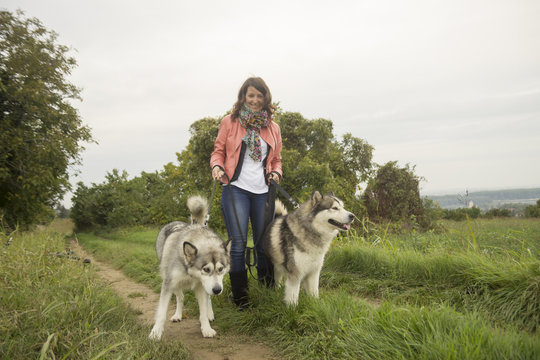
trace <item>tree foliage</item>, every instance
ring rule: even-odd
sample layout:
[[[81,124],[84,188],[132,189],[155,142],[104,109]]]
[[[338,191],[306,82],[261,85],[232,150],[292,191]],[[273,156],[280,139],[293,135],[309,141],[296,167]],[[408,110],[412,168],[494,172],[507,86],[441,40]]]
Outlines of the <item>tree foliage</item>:
[[[324,192],[332,191],[340,198],[344,200],[350,210],[361,217],[365,212],[359,196],[360,184],[371,175],[373,147],[363,140],[346,133],[340,142],[333,135],[333,123],[325,119],[306,120],[300,113],[287,112],[279,114],[279,120],[283,141],[283,149],[282,153],[284,178],[282,185],[295,199],[306,200],[315,189]]]
[[[529,217],[540,217],[540,199],[538,199],[536,203],[536,207],[535,205],[530,205],[525,208],[524,212],[524,216]]]
[[[424,227],[430,226],[425,215],[424,207],[419,190],[419,184],[421,180],[414,172],[414,167],[409,166],[408,164],[404,167],[399,167],[396,161],[390,161],[377,169],[375,176],[370,179],[363,196],[370,218],[388,221],[396,221],[412,219]]]
[[[68,173],[71,166],[80,163],[80,154],[83,148],[81,144],[92,140],[89,128],[83,125],[77,111],[71,104],[71,100],[80,100],[80,90],[66,80],[77,63],[69,54],[69,48],[56,43],[57,34],[48,30],[35,18],[25,20],[23,12],[12,13],[7,11],[0,11],[0,215],[8,226],[31,224],[50,214],[54,205],[70,187]]]
[[[458,221],[463,221],[467,219],[467,217],[470,219],[476,219],[480,217],[482,213],[481,209],[475,206],[468,208],[446,209],[444,209],[443,216],[444,219]]]
[[[117,169],[107,176],[107,181],[102,184],[93,184],[90,188],[80,183],[75,193],[71,215],[79,228],[98,226],[119,226],[131,224],[161,224],[171,220],[186,219],[185,201],[189,195],[198,193],[208,198],[211,193],[213,184],[209,163],[221,118],[208,117],[194,122],[190,127],[191,136],[187,147],[177,154],[178,164],[166,164],[162,171],[151,174],[144,174],[129,181],[126,174],[120,174]],[[360,182],[368,178],[372,164],[371,160],[373,147],[364,141],[346,133],[341,142],[334,138],[332,122],[324,119],[307,120],[298,113],[284,113],[280,111],[277,116],[282,130],[283,144],[283,169],[284,177],[282,185],[297,201],[305,201],[315,189],[324,192],[333,191],[344,200],[350,210],[360,216],[364,211],[358,192]],[[218,186],[214,198],[210,220],[211,227],[216,230],[224,229],[219,204],[221,187]],[[115,213],[125,213],[124,219],[115,217]],[[133,193],[143,192],[145,196],[134,196]]]

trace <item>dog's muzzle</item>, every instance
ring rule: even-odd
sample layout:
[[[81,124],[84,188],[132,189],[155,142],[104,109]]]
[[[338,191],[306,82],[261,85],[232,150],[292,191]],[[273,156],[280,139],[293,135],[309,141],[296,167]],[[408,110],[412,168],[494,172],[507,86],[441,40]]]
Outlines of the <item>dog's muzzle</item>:
[[[353,222],[355,215],[351,213],[349,213],[349,221],[346,223],[342,223],[332,219],[329,219],[328,222],[339,229],[342,230],[346,231],[350,229],[350,224]]]
[[[212,291],[215,296],[216,295],[220,294],[222,291],[222,287],[218,285],[217,285],[212,288]]]

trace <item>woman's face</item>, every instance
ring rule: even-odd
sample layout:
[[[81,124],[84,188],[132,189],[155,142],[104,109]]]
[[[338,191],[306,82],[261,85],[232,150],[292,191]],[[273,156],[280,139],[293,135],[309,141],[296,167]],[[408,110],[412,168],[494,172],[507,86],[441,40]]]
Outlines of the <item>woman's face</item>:
[[[262,110],[264,105],[264,95],[254,87],[253,86],[249,86],[246,93],[245,100],[246,105],[254,112],[258,112]]]

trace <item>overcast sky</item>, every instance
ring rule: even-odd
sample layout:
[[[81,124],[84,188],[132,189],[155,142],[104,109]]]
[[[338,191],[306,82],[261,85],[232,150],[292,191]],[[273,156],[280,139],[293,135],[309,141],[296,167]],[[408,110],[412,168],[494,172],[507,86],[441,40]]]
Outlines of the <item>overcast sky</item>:
[[[299,112],[308,119],[325,118],[333,121],[336,137],[348,132],[374,146],[374,161],[380,165],[395,159],[402,165],[416,165],[416,173],[427,180],[421,184],[422,194],[463,193],[467,190],[540,187],[540,0],[333,0],[237,1],[201,0],[195,1],[83,0],[3,0],[0,7],[11,11],[22,9],[28,17],[38,17],[47,28],[59,33],[58,43],[72,47],[78,65],[70,81],[82,89],[83,102],[75,103],[85,124],[91,127],[98,145],[90,144],[84,152],[80,175],[71,182],[101,183],[106,173],[114,168],[125,170],[132,176],[161,169],[187,146],[190,123],[204,117],[221,115],[231,108],[242,83],[249,76],[263,76],[283,110]]]

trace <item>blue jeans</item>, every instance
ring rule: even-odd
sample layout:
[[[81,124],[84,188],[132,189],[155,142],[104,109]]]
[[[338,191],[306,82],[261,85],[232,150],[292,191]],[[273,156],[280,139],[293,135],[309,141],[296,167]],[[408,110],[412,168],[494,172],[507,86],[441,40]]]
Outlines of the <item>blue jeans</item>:
[[[265,206],[267,197],[267,193],[259,194],[255,194],[232,185],[224,185],[222,190],[221,207],[225,222],[229,238],[232,242],[231,247],[231,263],[230,272],[239,272],[245,270],[245,249],[247,240],[248,226],[249,220],[251,220],[252,231],[253,235],[253,243],[256,244],[255,249],[258,258],[257,265],[258,270],[267,266],[267,260],[264,251],[262,241],[262,234],[264,230],[264,226]],[[241,232],[238,229],[237,221],[234,212],[231,197],[231,190],[232,190],[236,211]]]

